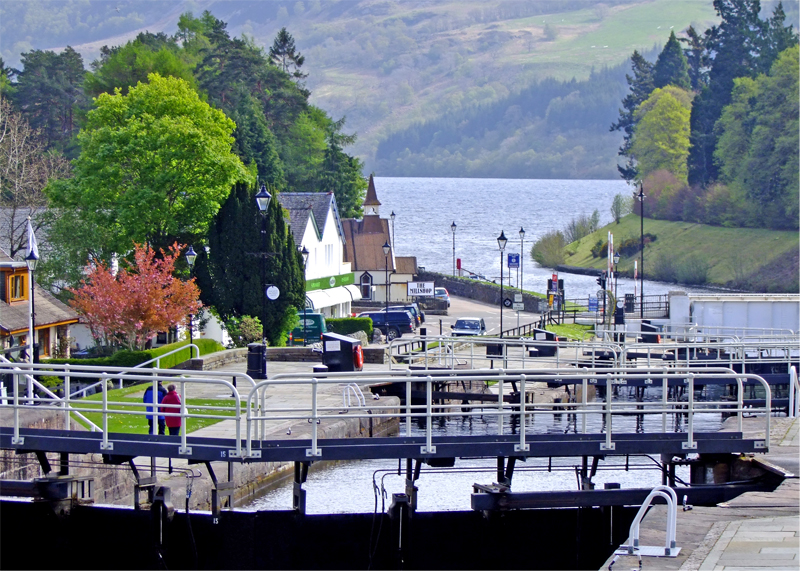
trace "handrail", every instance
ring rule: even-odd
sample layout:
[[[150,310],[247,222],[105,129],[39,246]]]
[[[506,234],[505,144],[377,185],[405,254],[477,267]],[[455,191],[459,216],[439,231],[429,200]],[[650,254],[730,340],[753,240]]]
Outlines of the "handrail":
[[[790,379],[789,386],[789,408],[788,406],[789,416],[796,418],[800,415],[800,399],[798,398],[800,395],[800,382],[798,379],[798,373],[796,367],[793,365],[789,367],[789,375]]]
[[[357,405],[361,407],[366,406],[365,398],[361,389],[356,383],[350,383],[343,386],[342,398],[343,406],[350,409],[351,405],[350,394],[352,393],[356,399]]]
[[[639,536],[640,524],[654,498],[661,497],[667,501],[667,519],[665,544],[663,554],[652,554],[658,556],[675,557],[681,549],[676,546],[677,497],[675,491],[668,486],[659,485],[653,488],[642,504],[629,528],[629,535],[625,544],[619,549],[626,550],[628,555],[634,555],[638,552],[645,556],[650,553],[641,553],[644,547],[639,545]]]

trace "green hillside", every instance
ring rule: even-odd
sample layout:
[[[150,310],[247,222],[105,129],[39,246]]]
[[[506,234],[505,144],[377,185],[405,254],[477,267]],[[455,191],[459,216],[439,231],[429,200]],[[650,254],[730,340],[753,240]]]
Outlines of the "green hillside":
[[[656,237],[645,245],[644,260],[645,277],[652,280],[666,264],[678,268],[703,259],[707,264],[707,284],[756,291],[798,292],[798,248],[800,237],[798,232],[745,228],[727,228],[681,222],[674,222],[644,218],[644,234]],[[621,257],[619,269],[621,275],[633,276],[634,260],[639,260],[640,218],[632,213],[621,219],[619,224],[611,224],[569,245],[565,265],[606,269],[605,246],[600,257],[594,257],[591,249],[607,242],[608,232],[612,232],[616,250],[628,239],[634,244],[635,251]]]

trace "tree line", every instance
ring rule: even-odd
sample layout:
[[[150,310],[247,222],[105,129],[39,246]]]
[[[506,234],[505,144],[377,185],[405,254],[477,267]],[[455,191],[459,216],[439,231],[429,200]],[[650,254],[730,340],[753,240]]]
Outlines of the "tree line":
[[[701,33],[690,26],[679,40],[673,33],[653,64],[635,50],[630,60],[632,73],[627,76],[629,88],[612,129],[623,132],[624,140],[619,152],[626,162],[617,168],[624,180],[643,184],[646,191],[645,215],[659,218],[729,226],[743,226],[798,229],[798,182],[800,141],[798,137],[798,35],[786,24],[782,3],[777,4],[771,14],[762,19],[759,0],[713,0],[721,22]]]
[[[183,13],[174,35],[143,33],[124,45],[105,47],[87,72],[80,54],[69,47],[60,53],[35,49],[22,54],[22,69],[10,69],[0,59],[0,134],[22,125],[29,130],[28,161],[40,164],[39,170],[12,168],[13,158],[21,153],[8,136],[0,139],[2,190],[0,207],[20,218],[34,210],[36,227],[47,231],[47,248],[36,279],[67,298],[84,277],[87,264],[98,266],[119,258],[122,266],[133,262],[136,249],[144,244],[155,254],[191,244],[199,254],[194,276],[201,289],[200,299],[224,320],[261,315],[266,283],[278,285],[282,296],[268,306],[265,326],[270,343],[280,343],[296,309],[304,304],[305,285],[301,258],[275,195],[283,191],[334,192],[342,216],[359,216],[366,187],[361,161],[343,151],[356,137],[344,131],[345,119],[335,120],[310,103],[303,70],[304,59],[285,27],[278,34],[269,50],[260,49],[249,36],[231,37],[225,23],[206,11],[199,17]],[[274,195],[266,213],[268,265],[266,281],[261,277],[261,217],[253,195],[262,186]],[[22,227],[2,239],[16,246],[10,254],[19,256],[23,241]],[[189,277],[185,262],[176,259],[177,274]]]

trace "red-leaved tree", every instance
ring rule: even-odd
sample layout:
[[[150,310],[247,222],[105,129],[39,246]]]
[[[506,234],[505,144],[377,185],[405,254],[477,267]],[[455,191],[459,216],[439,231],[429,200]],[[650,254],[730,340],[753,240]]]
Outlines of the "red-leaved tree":
[[[154,250],[148,246],[135,245],[134,263],[114,274],[104,261],[87,268],[87,276],[82,280],[80,288],[69,290],[76,296],[69,302],[74,309],[85,317],[96,340],[107,343],[115,342],[130,349],[140,349],[160,331],[166,331],[180,323],[185,323],[189,313],[196,314],[202,306],[195,280],[184,281],[173,276],[175,263],[184,247],[176,242],[169,248],[169,252],[160,251],[161,256],[157,258]]]

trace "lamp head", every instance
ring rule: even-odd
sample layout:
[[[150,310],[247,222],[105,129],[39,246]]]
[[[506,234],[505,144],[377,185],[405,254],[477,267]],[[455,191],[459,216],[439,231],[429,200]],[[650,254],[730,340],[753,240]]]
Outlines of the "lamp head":
[[[451,229],[453,233],[454,234],[455,234],[457,227],[456,223],[453,220],[453,223],[451,225]]]
[[[26,256],[25,260],[29,271],[35,271],[39,261],[39,256],[35,252],[31,252]]]
[[[185,255],[188,264],[190,269],[193,269],[197,256],[197,255],[193,249],[192,245],[190,245],[188,250]]]
[[[501,235],[497,238],[498,245],[500,250],[503,251],[505,248],[507,243],[507,239],[504,234],[504,231],[501,231]]]
[[[519,233],[520,238],[521,240],[524,239],[525,233],[524,228],[521,227]]]
[[[391,247],[388,241],[386,241],[382,248],[385,255],[386,256],[388,256],[391,249]]]
[[[619,263],[621,257],[619,251],[616,251],[613,256],[613,260],[615,265]]]
[[[259,191],[255,196],[255,197],[259,211],[263,214],[265,214],[271,199],[271,195],[267,191],[266,187],[263,183]]]
[[[391,220],[394,221],[396,217],[396,215],[394,211],[392,211],[390,215]]]
[[[303,259],[304,265],[306,264],[309,256],[309,252],[305,246],[302,247],[301,254]]]

